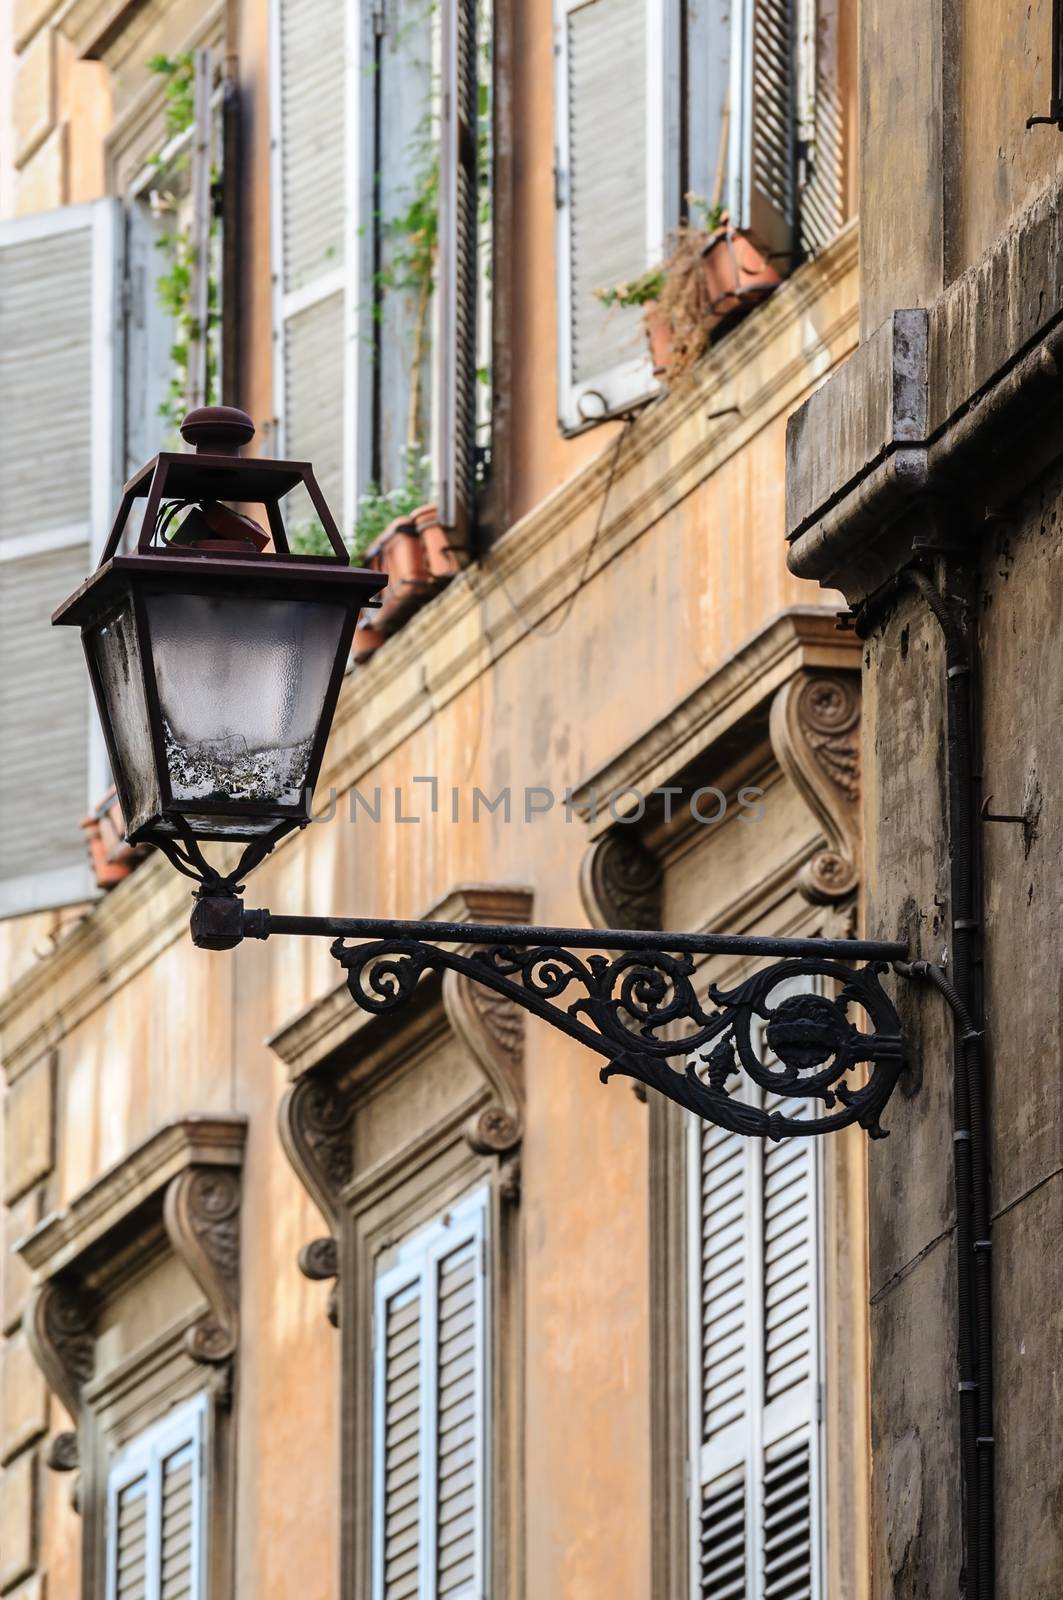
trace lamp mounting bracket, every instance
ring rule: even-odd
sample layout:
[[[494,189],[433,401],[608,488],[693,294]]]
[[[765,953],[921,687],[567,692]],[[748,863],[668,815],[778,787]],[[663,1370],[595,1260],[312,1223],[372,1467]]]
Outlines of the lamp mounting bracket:
[[[901,1023],[880,976],[909,955],[905,944],[864,940],[813,939],[296,916],[246,909],[238,896],[203,894],[192,913],[192,941],[202,949],[231,949],[243,939],[286,935],[329,937],[353,1001],[366,1012],[385,1015],[403,1006],[427,973],[456,972],[504,997],[606,1058],[599,1077],[628,1076],[654,1089],[701,1118],[738,1134],[775,1139],[815,1136],[858,1123],[873,1137],[883,1136],[880,1118],[905,1064]],[[697,958],[736,956],[771,961],[729,989],[699,978]]]

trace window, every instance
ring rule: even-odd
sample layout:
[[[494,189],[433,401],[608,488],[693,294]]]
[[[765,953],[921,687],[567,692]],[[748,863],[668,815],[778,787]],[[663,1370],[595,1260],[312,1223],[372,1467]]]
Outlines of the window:
[[[133,1440],[114,1464],[108,1477],[106,1554],[107,1600],[206,1600],[206,1516],[205,1437],[208,1403],[203,1395],[177,1409],[162,1422]]]
[[[485,13],[474,0],[378,0],[360,7],[344,7],[339,0],[274,0],[274,144],[275,410],[284,454],[314,461],[320,483],[350,537],[365,495],[398,492],[438,504],[443,525],[466,537],[475,519],[476,479],[488,452],[489,343],[490,35]]]
[[[478,1600],[486,1593],[489,1569],[486,1500],[488,1489],[487,1437],[489,1289],[487,1278],[487,1190],[480,1189],[378,1263],[374,1305],[373,1600]]]
[[[820,1289],[822,1248],[820,1154],[816,1140],[757,1141],[691,1119],[689,1134],[691,1589],[692,1600],[777,1600],[796,1595],[823,1600],[822,1566]],[[809,1102],[779,1099],[748,1083],[744,1091],[790,1116],[807,1114]],[[773,990],[772,1003],[802,986],[796,982]]]
[[[221,401],[221,229],[217,203],[223,180],[222,89],[212,89],[212,52],[204,49],[176,63],[168,83],[181,79],[194,108],[188,125],[169,137],[160,129],[153,154],[126,190],[124,213],[124,274],[121,291],[123,330],[122,480],[127,479],[161,448],[180,449],[179,423],[193,406]],[[205,138],[198,137],[198,118],[206,118]],[[205,322],[204,337],[194,335]],[[126,537],[136,539],[136,527]]]
[[[775,264],[788,264],[829,241],[844,219],[842,183],[842,120],[837,84],[837,22],[833,0],[556,0],[556,202],[558,223],[559,417],[563,431],[573,432],[650,395],[654,386],[638,307],[603,306],[596,293],[638,277],[661,262],[667,236],[680,220],[686,195],[726,207],[735,226],[748,231]]]
[[[4,443],[0,456],[0,724],[5,745],[0,777],[0,917],[89,899],[96,892],[79,823],[107,786],[106,761],[76,635],[47,626],[54,606],[81,582],[103,546],[113,509],[117,465],[113,411],[119,343],[116,310],[120,232],[117,204],[105,200],[0,223],[0,391],[5,399]]]

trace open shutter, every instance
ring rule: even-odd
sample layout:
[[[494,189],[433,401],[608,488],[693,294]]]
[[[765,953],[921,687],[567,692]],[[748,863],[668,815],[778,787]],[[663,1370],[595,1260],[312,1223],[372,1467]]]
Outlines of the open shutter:
[[[748,231],[777,265],[790,261],[794,247],[796,131],[795,109],[795,0],[736,0],[733,17],[730,174],[728,204],[733,224]]]
[[[392,1264],[378,1274],[375,1298],[373,1600],[479,1600],[487,1591],[487,1524],[485,1508],[487,1469],[488,1299],[486,1271],[486,1193],[481,1190],[399,1247]]]
[[[478,0],[441,0],[441,83],[438,228],[439,232],[435,429],[439,517],[443,527],[452,531],[454,544],[469,547],[475,522],[477,314],[478,302],[477,244],[479,227],[478,148]]]
[[[650,395],[655,387],[639,308],[604,307],[594,291],[616,287],[661,262],[666,234],[678,219],[678,12],[671,0],[556,0],[555,37],[557,123],[555,165],[558,282],[559,414],[562,430],[574,431]]]
[[[133,1440],[109,1471],[107,1501],[106,1600],[206,1600],[206,1485],[204,1471],[207,1404],[200,1396]]]
[[[272,0],[272,59],[274,66],[271,109],[273,158],[274,404],[278,432],[277,453],[295,459],[312,461],[318,481],[334,513],[343,505],[344,469],[345,266],[346,9],[341,0]],[[295,522],[313,515],[308,497],[292,508]]]
[[[118,314],[115,286],[120,233],[117,203],[102,201],[0,224],[0,393],[3,397],[3,435],[0,441],[0,734],[4,757],[0,770],[0,917],[85,900],[96,894],[79,823],[106,786],[106,768],[76,632],[50,628],[50,613],[88,574],[104,541],[115,498],[116,461],[113,410]]]
[[[814,1141],[791,1139],[777,1142],[741,1137],[691,1119],[691,1437],[692,1441],[691,1590],[694,1600],[822,1600],[819,1386],[820,1362],[819,1264],[822,1250],[818,1155]],[[807,1101],[779,1099],[747,1083],[741,1093],[751,1102],[792,1117],[809,1114]],[[797,981],[772,991],[772,1004],[804,986]],[[761,1059],[773,1059],[761,1039]]]
[[[812,255],[829,243],[846,222],[845,185],[845,114],[840,92],[837,0],[800,0],[800,32],[797,87],[798,148],[800,168],[798,190],[798,249],[802,256]]]

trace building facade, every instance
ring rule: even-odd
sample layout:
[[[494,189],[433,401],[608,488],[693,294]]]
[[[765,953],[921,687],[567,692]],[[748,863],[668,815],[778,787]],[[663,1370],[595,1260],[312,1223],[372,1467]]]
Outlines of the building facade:
[[[865,859],[882,874],[881,793],[861,800],[861,641],[835,626],[848,578],[786,567],[786,422],[858,349],[869,248],[857,235],[856,7],[663,0],[344,6],[333,0],[14,3],[2,39],[8,112],[0,180],[4,805],[2,818],[4,1197],[0,1594],[21,1599],[327,1597],[867,1597],[883,1516],[868,1397],[868,1155],[862,1132],[766,1147],[707,1129],[598,1075],[580,1048],[459,983],[425,984],[398,1023],[356,1012],[325,949],[292,941],[210,955],[190,945],[188,885],[160,858],[123,850],[77,646],[46,623],[101,550],[122,483],[198,400],[237,402],[256,418],[261,451],[312,461],[345,534],[358,548],[422,504],[435,505],[451,562],[412,580],[346,677],[312,823],[254,874],[248,900],[280,910],[816,935],[860,930]],[[601,299],[673,260],[672,230],[709,231],[721,205],[782,282],[720,325],[685,373],[653,371],[639,309]],[[896,1161],[922,1101],[893,1115]],[[318,531],[305,504],[291,524],[310,549]],[[890,1181],[874,1149],[871,1209]],[[740,977],[740,963],[714,963],[705,981]],[[927,1493],[949,1475],[926,1458]]]
[[[872,0],[861,7],[860,348],[790,422],[787,483],[791,571],[844,589],[862,637],[865,884],[868,931],[895,933],[947,972],[965,1008],[955,1031],[940,995],[916,987],[904,997],[916,1064],[909,1091],[891,1110],[892,1137],[873,1153],[869,1173],[873,1593],[1050,1596],[1063,1582],[1059,1460],[1060,1285],[1058,1275],[1060,1217],[1058,953],[1060,918],[1058,779],[1060,492],[1056,403],[1059,301],[1060,87],[1053,22],[1045,9],[975,18],[966,8],[883,7]]]

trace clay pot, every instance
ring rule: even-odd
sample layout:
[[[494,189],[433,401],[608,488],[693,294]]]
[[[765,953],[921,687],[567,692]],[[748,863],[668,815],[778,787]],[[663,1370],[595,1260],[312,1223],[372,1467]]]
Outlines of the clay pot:
[[[439,523],[437,507],[430,505],[418,509],[412,514],[423,547],[426,563],[431,576],[441,587],[462,569],[461,551],[450,543],[451,534]]]
[[[354,633],[352,645],[352,658],[356,666],[365,663],[386,640],[389,635],[376,624],[376,612],[372,612],[372,621],[359,620]]]
[[[381,593],[381,606],[375,613],[371,626],[387,635],[392,632],[425,603],[437,586],[432,579],[422,542],[414,519],[406,517],[394,520],[367,553],[365,563],[372,570],[383,572],[388,576],[388,585]]]
[[[149,853],[148,847],[129,845],[125,839],[125,823],[115,789],[112,785],[91,815],[83,820],[81,825],[86,834],[86,841],[96,883],[100,889],[110,889],[125,879]]]
[[[780,275],[746,235],[735,229],[726,221],[708,236],[702,250],[702,261],[713,312],[717,317],[724,318],[747,309],[765,299],[782,281]]]
[[[656,301],[647,301],[644,306],[644,324],[649,344],[654,374],[660,376],[667,373],[671,365],[673,357],[671,324],[667,318],[661,314]]]

